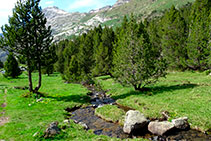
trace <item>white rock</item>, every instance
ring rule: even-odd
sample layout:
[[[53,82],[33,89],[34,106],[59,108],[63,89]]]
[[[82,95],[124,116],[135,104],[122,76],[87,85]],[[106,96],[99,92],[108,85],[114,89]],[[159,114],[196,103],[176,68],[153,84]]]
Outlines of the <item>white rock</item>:
[[[158,135],[162,135],[166,133],[172,129],[174,128],[174,124],[170,122],[166,121],[161,122],[157,121],[152,121],[154,122],[150,122],[148,126],[148,130],[152,133]]]
[[[140,131],[147,125],[149,121],[145,118],[145,116],[138,111],[130,110],[126,113],[126,114],[123,130],[124,132],[130,134],[137,131],[137,130],[141,130]]]
[[[188,117],[181,117],[183,118],[173,119],[172,121],[172,125],[173,123],[176,128],[184,130],[185,129],[189,128]]]

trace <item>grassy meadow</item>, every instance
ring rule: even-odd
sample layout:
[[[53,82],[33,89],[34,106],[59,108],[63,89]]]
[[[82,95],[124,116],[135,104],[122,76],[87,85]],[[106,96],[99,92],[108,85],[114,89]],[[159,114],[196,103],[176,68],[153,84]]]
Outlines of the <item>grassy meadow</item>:
[[[98,77],[97,80],[100,84],[104,90],[108,90],[107,94],[111,94],[112,98],[116,99],[118,104],[136,109],[143,113],[146,116],[152,118],[157,118],[162,117],[162,112],[167,110],[170,114],[170,120],[174,118],[186,116],[188,117],[192,128],[196,128],[201,130],[206,131],[211,128],[211,76],[204,74],[206,73],[192,72],[169,72],[166,78],[161,78],[159,82],[155,84],[148,86],[151,90],[144,92],[140,92],[134,91],[133,87],[124,87],[118,83],[108,76]],[[106,118],[109,112],[110,106],[106,109],[98,109],[98,113]],[[115,114],[114,117],[109,119],[117,119]],[[121,116],[118,118],[121,119]],[[111,116],[114,114],[110,114]]]
[[[54,74],[50,76],[43,75],[43,84],[40,92],[44,93],[45,97],[42,97],[43,101],[37,102],[34,97],[28,98],[22,97],[29,91],[16,89],[13,87],[22,86],[20,87],[28,86],[28,81],[27,76],[24,72],[18,79],[10,79],[4,78],[0,73],[0,104],[4,103],[4,96],[6,96],[6,100],[7,106],[4,108],[0,106],[0,114],[5,108],[6,112],[3,116],[9,117],[9,122],[3,126],[0,126],[0,139],[16,141],[25,140],[27,141],[32,140],[44,140],[42,137],[45,130],[50,123],[54,121],[59,121],[61,127],[65,125],[64,121],[67,114],[64,109],[68,107],[72,107],[81,105],[85,106],[89,104],[89,99],[86,94],[88,90],[79,84],[65,84],[59,74]],[[149,86],[152,90],[145,92],[135,92],[132,87],[124,87],[117,83],[111,78],[108,76],[99,77],[96,79],[101,85],[103,89],[108,90],[107,94],[111,94],[112,98],[116,99],[119,104],[131,107],[140,111],[148,117],[160,117],[162,111],[169,111],[171,118],[186,116],[189,117],[189,122],[191,123],[191,127],[197,127],[204,131],[209,129],[211,126],[210,116],[211,118],[211,76],[206,75],[205,73],[179,72],[170,72],[167,76],[167,78],[163,78],[156,84]],[[119,140],[105,136],[96,136],[91,130],[85,131],[82,126],[76,124],[71,121],[68,128],[64,129],[61,134],[53,138],[45,140]],[[97,109],[96,113],[100,116],[109,121],[120,122],[118,123],[123,124],[124,116],[125,112],[114,105],[107,105]],[[37,73],[33,74],[34,86],[37,81]]]
[[[5,89],[7,90],[6,99],[7,106],[4,108],[6,112],[4,116],[9,117],[9,123],[5,124],[4,126],[0,126],[0,140],[13,141],[21,141],[42,140],[43,133],[49,124],[54,121],[59,121],[60,127],[64,125],[63,121],[65,120],[66,114],[64,109],[68,107],[72,107],[82,105],[86,106],[89,102],[89,99],[86,95],[87,89],[78,84],[65,84],[61,78],[59,74],[54,74],[49,77],[44,75],[43,78],[43,85],[40,92],[47,94],[46,95],[41,102],[36,102],[36,98],[23,98],[22,95],[24,95],[29,91],[25,90],[20,90],[14,89],[14,86],[28,86],[27,76],[24,72],[18,79],[5,79],[0,73],[0,105],[3,103],[3,98]],[[103,136],[98,136],[93,134],[92,131],[85,131],[81,126],[76,124],[71,121],[70,127],[65,130],[63,130],[61,134],[54,138],[48,140],[108,140],[109,137]],[[37,74],[33,74],[34,86],[37,81]],[[3,109],[1,106],[0,107],[0,114]]]

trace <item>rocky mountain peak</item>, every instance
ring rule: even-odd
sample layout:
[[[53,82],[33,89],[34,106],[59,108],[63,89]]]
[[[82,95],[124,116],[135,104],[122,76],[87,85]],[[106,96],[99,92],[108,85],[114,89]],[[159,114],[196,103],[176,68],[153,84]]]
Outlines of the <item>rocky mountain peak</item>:
[[[112,6],[114,7],[121,6],[123,4],[128,3],[132,0],[117,0],[117,2]]]

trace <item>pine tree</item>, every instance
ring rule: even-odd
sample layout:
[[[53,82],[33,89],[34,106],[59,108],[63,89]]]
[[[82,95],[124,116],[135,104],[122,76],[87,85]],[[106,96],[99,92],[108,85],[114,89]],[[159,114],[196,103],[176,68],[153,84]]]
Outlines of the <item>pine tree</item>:
[[[80,82],[82,80],[80,65],[78,61],[78,59],[76,55],[72,55],[71,58],[71,59],[68,66],[67,65],[67,70],[64,77],[66,81],[71,82]]]
[[[210,50],[209,46],[210,36],[209,30],[211,21],[211,19],[209,16],[211,11],[210,9],[211,5],[211,1],[209,0],[196,0],[192,7],[190,15],[190,20],[189,31],[187,48],[189,60],[188,58],[188,67],[194,70],[204,70],[209,68],[208,61],[209,63],[210,55]]]
[[[63,54],[64,50],[66,47],[68,43],[68,41],[66,40],[62,41],[60,41],[56,46],[56,54],[58,58],[57,57],[57,61],[54,66],[56,71],[62,74],[64,74],[64,65],[65,59]]]
[[[63,77],[66,81],[71,82],[78,82],[80,80],[81,76],[81,74],[79,68],[79,64],[78,62],[79,58],[77,58],[78,50],[79,50],[78,48],[78,44],[80,44],[79,38],[77,38],[70,41],[69,42],[67,46],[63,52],[64,62],[64,70]]]
[[[144,88],[147,84],[157,81],[158,77],[165,76],[165,70],[166,66],[164,61],[160,55],[158,57],[158,52],[151,46],[148,35],[147,34],[142,23],[138,24],[137,23],[133,15],[131,15],[131,17],[125,33],[118,37],[119,38],[115,49],[113,64],[114,62],[114,70],[113,75],[121,84],[133,86],[136,90],[140,90]]]
[[[4,66],[5,72],[4,76],[7,77],[17,78],[22,73],[20,69],[17,61],[11,52],[10,54],[9,54]]]
[[[77,56],[79,60],[79,64],[81,68],[81,77],[83,80],[87,80],[90,79],[91,71],[93,67],[94,63],[94,58],[93,53],[94,55],[93,44],[93,33],[91,31],[87,34],[83,34],[81,37],[79,51],[78,56]]]
[[[154,49],[157,49],[157,52],[161,52],[158,54],[160,55],[162,51],[161,41],[161,37],[162,35],[160,31],[161,31],[161,27],[159,26],[161,21],[159,20],[161,19],[157,19],[150,21],[147,25],[147,29],[146,29],[149,36],[150,42]]]
[[[29,91],[32,92],[37,93],[41,86],[42,78],[41,72],[42,62],[44,62],[44,57],[42,56],[46,56],[49,52],[48,50],[53,39],[51,34],[51,30],[50,27],[46,27],[47,20],[42,12],[41,6],[40,8],[39,5],[40,0],[18,0],[13,11],[13,15],[9,19],[9,23],[2,27],[2,29],[4,37],[4,43],[9,51],[13,51],[17,54],[23,55],[24,58],[26,58],[27,64],[28,75],[29,83]],[[38,81],[38,85],[34,88],[33,89],[32,78],[32,72],[34,69],[34,65],[37,70],[38,70],[39,76]]]
[[[163,29],[162,27],[163,32],[162,33],[162,37],[161,41],[164,58],[166,59],[168,63],[170,68],[177,69],[185,69],[186,65],[187,54],[186,47],[186,40],[187,36],[186,31],[186,26],[185,21],[181,16],[180,12],[178,10],[177,11],[173,5],[170,10],[171,11],[167,11],[162,21]]]
[[[54,72],[54,64],[56,63],[57,59],[56,51],[55,47],[56,49],[55,45],[52,45],[49,50],[49,53],[42,57],[46,57],[42,59],[45,61],[42,61],[42,67],[43,65],[42,70],[43,73],[48,75],[48,76]]]
[[[93,74],[96,75],[105,75],[110,74],[112,66],[112,58],[113,43],[115,39],[115,36],[113,30],[111,28],[105,27],[103,30],[101,38],[101,41],[98,47],[96,48],[95,49],[95,55],[94,53],[95,61],[95,66],[93,70]]]

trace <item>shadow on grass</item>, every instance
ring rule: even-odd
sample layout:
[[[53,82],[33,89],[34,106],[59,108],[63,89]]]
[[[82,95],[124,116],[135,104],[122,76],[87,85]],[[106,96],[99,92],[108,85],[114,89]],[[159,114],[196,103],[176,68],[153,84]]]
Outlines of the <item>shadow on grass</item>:
[[[57,96],[57,97],[45,95],[45,96],[42,97],[49,98],[53,99],[57,101],[70,102],[77,102],[83,104],[89,103],[90,99],[88,96],[75,95],[63,96]]]
[[[112,96],[112,98],[117,100],[118,99],[123,99],[130,96],[134,95],[138,95],[141,94],[150,96],[163,93],[164,92],[171,92],[176,90],[189,89],[199,86],[196,84],[180,84],[180,85],[164,86],[162,86],[148,87],[147,86],[146,91],[131,91],[131,92],[116,96]]]

